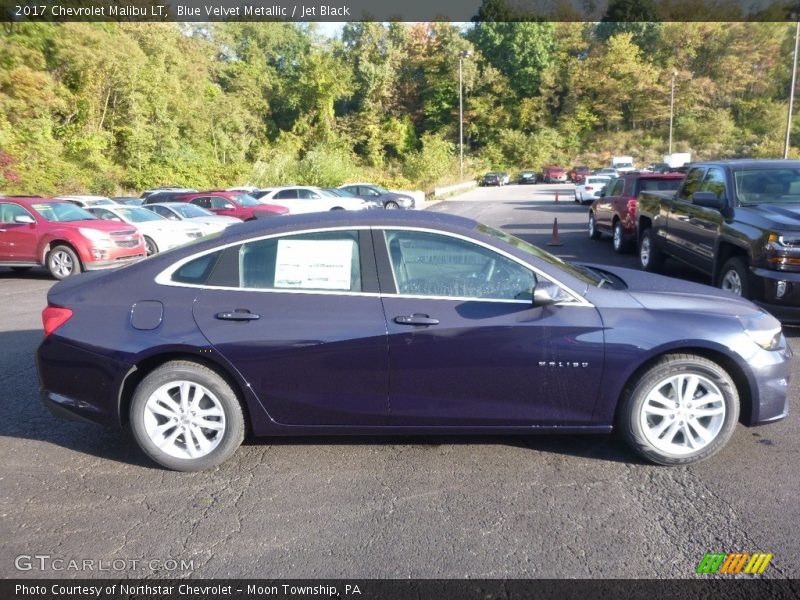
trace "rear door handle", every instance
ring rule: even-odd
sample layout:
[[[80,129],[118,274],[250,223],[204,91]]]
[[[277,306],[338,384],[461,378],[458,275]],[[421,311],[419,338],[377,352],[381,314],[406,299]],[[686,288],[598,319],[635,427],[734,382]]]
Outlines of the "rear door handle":
[[[252,313],[248,310],[242,309],[235,309],[237,310],[220,312],[216,314],[216,318],[221,320],[242,321],[251,321],[261,319],[259,314]]]
[[[394,317],[394,321],[399,324],[408,325],[421,325],[426,326],[439,324],[439,320],[424,314],[414,314],[406,316],[404,315]]]

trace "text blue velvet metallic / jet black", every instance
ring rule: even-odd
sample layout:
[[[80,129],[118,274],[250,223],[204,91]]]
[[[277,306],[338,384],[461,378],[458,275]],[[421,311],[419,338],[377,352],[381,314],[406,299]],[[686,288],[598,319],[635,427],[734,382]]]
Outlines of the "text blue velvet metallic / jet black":
[[[49,305],[70,308],[74,316],[43,341],[36,355],[43,397],[53,411],[108,425],[126,425],[132,392],[146,374],[171,359],[204,363],[223,375],[240,395],[251,432],[256,435],[395,433],[611,432],[621,397],[638,371],[666,353],[688,353],[705,357],[723,366],[736,384],[741,404],[741,421],[750,426],[786,417],[791,353],[781,335],[777,349],[763,350],[745,330],[748,320],[768,317],[751,303],[715,288],[621,268],[601,267],[620,284],[593,286],[556,262],[542,259],[486,232],[473,221],[440,213],[367,211],[361,215],[342,211],[254,221],[235,226],[218,235],[111,272],[82,274],[54,285],[48,296]],[[155,279],[177,262],[215,248],[266,236],[349,227],[367,233],[372,248],[360,255],[364,294],[254,292],[235,289],[172,285]],[[487,244],[576,294],[577,302],[544,304],[398,295],[388,265],[383,229],[437,231]],[[440,322],[433,327],[411,327],[394,322],[395,315],[430,315]],[[215,319],[220,311],[246,309],[262,315],[257,321],[237,322]]]

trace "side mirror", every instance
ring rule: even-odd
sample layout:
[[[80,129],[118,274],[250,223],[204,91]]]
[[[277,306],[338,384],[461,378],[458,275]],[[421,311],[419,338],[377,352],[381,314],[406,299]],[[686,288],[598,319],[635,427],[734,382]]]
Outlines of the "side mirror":
[[[560,287],[553,283],[545,281],[540,281],[535,285],[533,292],[533,297],[532,302],[534,307],[540,307],[554,304],[560,301],[563,295]]]
[[[725,197],[718,197],[714,192],[702,191],[692,193],[692,203],[698,206],[715,209],[721,211],[726,205]]]
[[[606,192],[604,188],[600,193],[599,196],[600,197],[602,198],[606,196]]]
[[[14,223],[23,224],[35,224],[35,219],[29,215],[25,214],[26,215],[19,215],[14,218]]]

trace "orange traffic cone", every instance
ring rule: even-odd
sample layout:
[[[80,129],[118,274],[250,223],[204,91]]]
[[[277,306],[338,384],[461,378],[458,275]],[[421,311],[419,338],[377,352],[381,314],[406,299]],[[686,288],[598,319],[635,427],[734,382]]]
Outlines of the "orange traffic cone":
[[[561,246],[563,245],[560,239],[558,229],[558,225],[557,218],[555,218],[554,221],[551,240],[545,245],[550,246]]]
[[[559,193],[560,192],[556,191],[555,198],[555,203],[559,203]]]

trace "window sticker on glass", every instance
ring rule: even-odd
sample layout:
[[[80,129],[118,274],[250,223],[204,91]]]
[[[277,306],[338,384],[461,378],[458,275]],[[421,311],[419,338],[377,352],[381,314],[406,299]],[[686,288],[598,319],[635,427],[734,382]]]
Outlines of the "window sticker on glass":
[[[282,240],[278,241],[275,277],[275,288],[319,289],[330,290],[351,290],[351,274],[354,245],[352,240]]]

